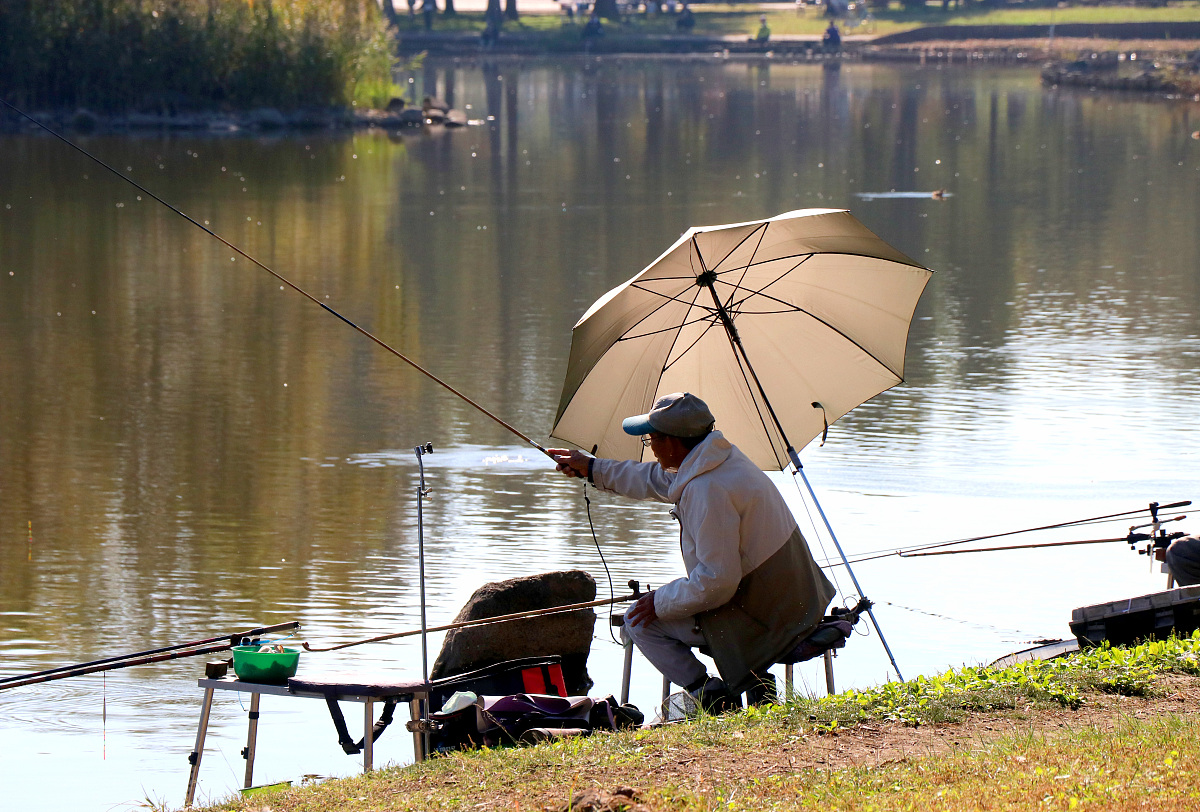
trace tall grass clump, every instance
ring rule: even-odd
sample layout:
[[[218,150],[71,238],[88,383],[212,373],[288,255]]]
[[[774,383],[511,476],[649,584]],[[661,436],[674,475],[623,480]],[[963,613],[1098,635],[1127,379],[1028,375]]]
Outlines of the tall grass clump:
[[[102,111],[150,111],[227,108],[337,106],[385,103],[392,92],[393,44],[376,0],[0,0],[0,93],[15,104],[36,108],[84,106]]]

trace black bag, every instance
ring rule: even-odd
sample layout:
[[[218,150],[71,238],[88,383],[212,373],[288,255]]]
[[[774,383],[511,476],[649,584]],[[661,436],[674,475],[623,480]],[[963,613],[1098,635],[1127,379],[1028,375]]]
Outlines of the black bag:
[[[562,697],[539,694],[518,693],[504,696],[479,696],[473,704],[448,713],[435,713],[432,717],[443,725],[435,735],[441,750],[504,745],[545,740],[556,735],[588,735],[595,730],[615,730],[640,725],[644,720],[643,714],[633,705],[618,705],[614,698]]]
[[[449,714],[441,714],[441,709],[455,692],[469,692],[479,696],[505,696],[519,694],[540,694],[565,697],[566,691],[561,668],[561,659],[556,656],[522,658],[495,664],[478,670],[440,679],[431,683],[430,706],[432,718],[441,723],[441,729],[430,733],[430,747],[435,750],[449,750],[482,745],[475,706],[470,706]]]

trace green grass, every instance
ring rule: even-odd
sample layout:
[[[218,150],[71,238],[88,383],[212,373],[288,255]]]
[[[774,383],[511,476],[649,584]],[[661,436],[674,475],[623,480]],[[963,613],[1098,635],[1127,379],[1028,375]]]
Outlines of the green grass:
[[[906,8],[894,1],[885,9],[872,6],[870,20],[838,20],[844,34],[880,36],[930,25],[1047,25],[1052,23],[1165,22],[1200,21],[1200,0],[1182,0],[1162,9],[1139,6],[1080,6],[1060,8],[988,8],[977,6],[942,11],[940,1],[921,8]],[[773,36],[820,36],[829,22],[820,9],[809,7],[801,9],[781,3],[778,8],[764,8],[751,4],[700,3],[693,6],[697,23],[693,33],[702,36],[751,35],[758,30],[760,15],[767,15]],[[517,22],[505,22],[503,31],[577,40],[579,19],[574,26],[565,25],[561,14],[523,14]],[[609,36],[663,35],[676,33],[675,18],[669,15],[634,15],[621,23],[605,22]],[[437,17],[434,31],[483,31],[483,15],[461,13],[451,18]],[[409,19],[402,14],[400,32],[423,30],[423,18]]]
[[[868,721],[889,721],[915,725],[959,721],[965,712],[1011,709],[1024,702],[1056,704],[1068,708],[1078,708],[1087,693],[1111,693],[1142,697],[1150,691],[1155,677],[1166,672],[1200,676],[1200,632],[1189,638],[1150,642],[1130,648],[1099,647],[1054,660],[1025,662],[1002,669],[968,667],[932,677],[921,676],[906,682],[892,682],[864,691],[855,690],[815,700],[799,699],[764,710],[752,709],[746,713],[788,713],[810,719],[822,730]]]
[[[1104,696],[1155,696],[1155,681],[1165,674],[1200,675],[1200,635],[1124,649],[1100,648],[1051,662],[1029,663],[1002,669],[969,668],[819,699],[795,698],[783,704],[658,728],[561,741],[535,747],[454,753],[414,766],[272,794],[269,805],[273,812],[310,812],[507,809],[561,808],[580,791],[635,786],[639,802],[654,810],[791,810],[1124,809],[1193,810],[1200,800],[1200,738],[1194,736],[1195,708],[1185,702],[1143,717],[1146,699],[1112,700]],[[211,809],[245,812],[262,808],[252,801],[234,798]],[[1087,707],[1103,703],[1107,711],[1086,713]]]

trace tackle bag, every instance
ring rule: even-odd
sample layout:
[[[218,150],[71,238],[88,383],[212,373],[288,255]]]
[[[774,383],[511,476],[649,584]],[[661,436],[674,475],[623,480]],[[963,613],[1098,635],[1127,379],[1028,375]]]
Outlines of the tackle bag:
[[[497,663],[477,670],[440,679],[431,683],[430,705],[431,717],[441,723],[441,729],[429,733],[430,749],[443,751],[479,745],[482,741],[473,708],[467,708],[468,713],[439,714],[449,698],[457,693],[479,696],[502,696],[518,694],[537,694],[566,697],[566,689],[561,667],[561,659],[557,655],[523,658]]]
[[[587,735],[596,730],[616,730],[640,725],[645,718],[634,705],[619,705],[611,695],[602,699],[521,693],[503,696],[478,696],[462,692],[457,699],[448,704],[448,709],[431,715],[441,728],[431,735],[431,743],[442,751],[483,746],[494,746],[534,742],[571,735]]]

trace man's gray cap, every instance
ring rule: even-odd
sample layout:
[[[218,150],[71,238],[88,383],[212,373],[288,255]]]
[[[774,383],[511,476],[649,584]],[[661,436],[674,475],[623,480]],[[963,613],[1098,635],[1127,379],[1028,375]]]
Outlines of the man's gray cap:
[[[646,414],[626,418],[622,425],[624,432],[631,435],[643,435],[654,432],[677,437],[689,438],[704,435],[713,427],[715,420],[708,407],[701,399],[689,393],[673,393],[659,398],[652,409]]]

